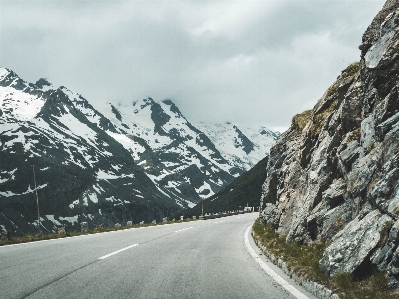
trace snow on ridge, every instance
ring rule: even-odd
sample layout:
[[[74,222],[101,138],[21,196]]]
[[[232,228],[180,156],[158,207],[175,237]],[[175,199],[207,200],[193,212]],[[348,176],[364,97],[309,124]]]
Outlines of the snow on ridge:
[[[45,215],[45,216],[47,219],[48,220],[52,222],[56,225],[60,226],[62,225],[59,221],[54,218],[54,215]]]
[[[59,220],[64,221],[66,221],[70,223],[70,224],[77,223],[78,223],[78,215],[70,217],[61,217],[60,215]]]
[[[15,193],[11,192],[13,191],[9,191],[9,190],[4,192],[0,191],[0,195],[7,197],[11,196],[20,195],[24,195],[26,194],[35,192],[35,189],[31,189],[30,185],[29,185],[27,190],[19,194]],[[37,186],[37,190],[43,189],[43,188],[47,187],[48,184],[47,183],[42,185]]]
[[[231,164],[235,165],[240,168],[249,169],[267,155],[275,141],[274,135],[279,135],[276,133],[271,131],[264,126],[257,126],[253,127],[249,126],[243,126],[239,127],[229,122],[209,124],[202,122],[195,125],[209,137],[224,158]],[[250,140],[254,146],[248,154],[244,151],[243,145],[244,147],[243,141],[240,136],[238,130]],[[262,134],[264,132],[267,134]]]
[[[204,182],[204,183],[201,187],[197,189],[196,187],[195,189],[197,193],[198,193],[200,197],[204,199],[209,197],[215,194],[212,189],[210,185],[206,182]],[[206,195],[201,195],[200,193],[205,190],[209,190],[210,192]]]
[[[24,91],[14,89],[13,87],[8,86],[6,87],[0,87],[0,105],[2,108],[4,114],[8,114],[13,116],[19,120],[29,120],[33,118],[38,114],[45,103],[45,99],[23,92]]]
[[[106,179],[104,180],[111,179],[115,179],[119,178],[119,177],[113,174],[108,173],[100,169],[97,173],[97,180],[102,179]]]
[[[9,73],[10,75],[10,71],[8,69],[0,67],[0,80],[3,80]]]

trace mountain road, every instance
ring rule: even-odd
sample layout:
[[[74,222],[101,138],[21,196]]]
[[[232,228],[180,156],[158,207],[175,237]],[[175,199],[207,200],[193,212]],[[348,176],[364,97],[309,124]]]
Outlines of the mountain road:
[[[220,218],[131,229],[44,241],[5,246],[0,247],[0,298],[163,298],[297,298],[315,298],[284,275],[282,271],[264,258],[248,234],[248,229],[257,217],[257,212]],[[278,278],[272,277],[265,271],[264,267],[271,267]],[[269,265],[263,267],[259,263]]]

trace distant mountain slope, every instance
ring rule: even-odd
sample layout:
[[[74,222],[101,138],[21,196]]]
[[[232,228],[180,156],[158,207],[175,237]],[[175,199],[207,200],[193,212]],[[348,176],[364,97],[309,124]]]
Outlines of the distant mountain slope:
[[[250,133],[250,137],[254,142],[250,141],[236,126],[230,124],[224,125],[213,124],[209,125],[202,123],[194,126],[184,117],[176,105],[170,100],[157,102],[150,98],[132,102],[130,105],[110,105],[108,110],[103,111],[115,126],[119,132],[127,136],[134,136],[149,146],[145,149],[142,144],[129,140],[123,136],[119,138],[113,135],[130,151],[137,154],[133,155],[136,163],[141,166],[154,182],[175,197],[187,202],[191,206],[216,193],[227,183],[252,166],[268,153],[271,144],[277,139],[278,133],[272,132],[265,128],[253,129],[245,126],[245,131]],[[228,130],[234,130],[235,138],[237,144],[243,140],[252,147],[245,152],[245,144],[234,149],[233,140],[222,142],[226,138]]]
[[[259,208],[259,199],[262,193],[262,185],[267,175],[266,168],[268,160],[268,156],[266,156],[252,168],[238,177],[231,183],[226,186],[218,193],[203,201],[204,213],[216,213],[225,211],[242,209],[247,206]],[[192,208],[183,212],[187,216],[199,216],[202,212],[202,203],[200,203]]]
[[[35,231],[37,219],[32,166],[35,166],[43,229],[51,231],[63,223],[76,230],[81,221],[88,221],[91,227],[101,223],[108,225],[129,220],[136,222],[158,220],[165,216],[172,217],[183,207],[190,207],[215,193],[245,170],[245,165],[229,162],[207,136],[187,121],[173,102],[168,100],[158,103],[150,98],[134,102],[128,106],[109,105],[104,114],[95,109],[86,99],[64,87],[55,87],[43,78],[33,84],[24,81],[8,69],[0,68],[0,227],[20,234]]]
[[[150,98],[132,102],[132,105],[116,107],[110,103],[110,109],[104,112],[123,136],[135,136],[136,141],[120,138],[121,143],[132,153],[136,162],[147,172],[154,182],[167,190],[177,198],[196,203],[218,191],[225,184],[231,181],[244,170],[231,164],[223,157],[204,133],[200,131],[187,121],[172,101],[168,100],[159,103]],[[118,139],[118,135],[113,137]],[[148,145],[147,149],[144,144]],[[137,142],[140,138],[141,142]]]
[[[205,133],[215,145],[221,154],[229,163],[246,170],[249,170],[269,153],[271,147],[275,142],[280,133],[271,131],[263,126],[254,127],[246,126],[237,126],[229,122],[221,124],[211,124],[202,122],[195,125]]]
[[[106,132],[116,132],[114,126],[101,114],[92,107],[83,97],[74,95],[67,88],[52,89],[47,82],[39,81],[35,84],[25,82],[10,70],[0,69],[0,151],[0,227],[22,234],[34,230],[37,219],[32,164],[36,167],[37,186],[41,207],[43,230],[53,230],[55,226],[64,223],[73,227],[82,221],[89,221],[94,225],[101,223],[111,225],[116,222],[131,220],[138,221],[159,218],[165,215],[173,215],[179,208],[175,201],[161,192],[134,161],[126,149]]]

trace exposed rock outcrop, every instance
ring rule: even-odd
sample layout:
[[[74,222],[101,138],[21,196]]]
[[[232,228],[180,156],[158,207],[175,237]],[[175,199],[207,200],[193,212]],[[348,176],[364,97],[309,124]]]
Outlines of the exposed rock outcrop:
[[[267,168],[268,176],[263,186],[261,202],[262,211],[260,215],[262,222],[272,224],[279,233],[287,236],[287,242],[303,242],[326,241],[331,242],[319,264],[331,277],[341,272],[349,272],[361,275],[374,267],[387,272],[390,286],[399,288],[399,223],[399,102],[398,95],[399,77],[399,0],[388,0],[364,34],[361,46],[361,60],[345,69],[312,109],[294,117],[291,128],[280,136],[276,144],[271,150]]]

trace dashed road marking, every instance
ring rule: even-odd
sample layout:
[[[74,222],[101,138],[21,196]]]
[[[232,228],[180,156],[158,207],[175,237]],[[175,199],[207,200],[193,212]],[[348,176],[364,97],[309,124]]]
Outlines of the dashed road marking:
[[[189,227],[187,228],[175,231],[175,233],[180,232],[193,228],[194,227]]]
[[[140,244],[134,244],[130,246],[128,246],[119,250],[115,251],[111,253],[98,258],[98,260],[101,260],[109,257],[119,253],[128,249],[138,246]]]

